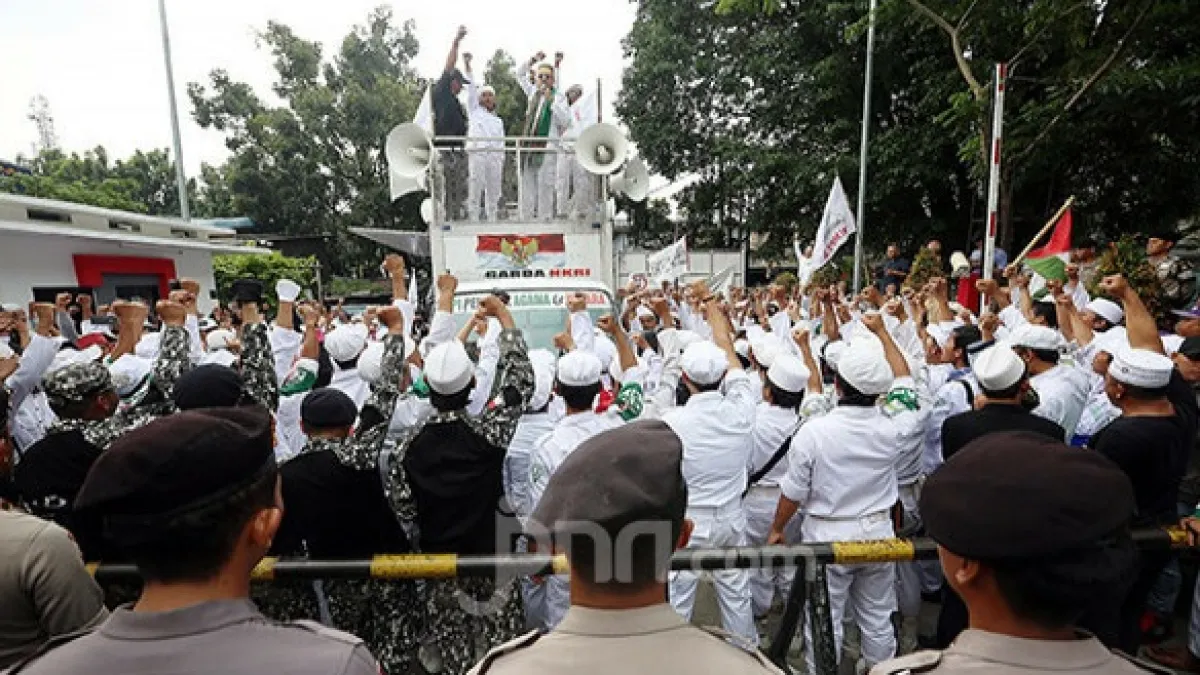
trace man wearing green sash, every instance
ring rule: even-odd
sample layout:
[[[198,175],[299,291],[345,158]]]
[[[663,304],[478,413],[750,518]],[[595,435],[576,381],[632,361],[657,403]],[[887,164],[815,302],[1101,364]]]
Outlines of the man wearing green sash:
[[[554,199],[557,170],[557,153],[561,150],[558,141],[571,125],[570,109],[565,96],[555,87],[557,66],[562,60],[562,52],[556,54],[555,66],[543,63],[534,67],[545,55],[540,52],[528,63],[529,75],[518,79],[528,101],[525,121],[522,132],[523,136],[547,140],[531,140],[522,142],[520,207],[522,218],[549,220],[554,212]]]

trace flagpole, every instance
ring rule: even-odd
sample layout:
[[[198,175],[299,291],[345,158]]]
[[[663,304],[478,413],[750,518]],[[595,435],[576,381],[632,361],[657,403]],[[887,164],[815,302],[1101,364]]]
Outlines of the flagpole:
[[[1003,120],[1003,112],[1007,67],[1005,63],[997,63],[995,68],[993,125],[987,208],[988,208],[985,243],[981,262],[982,278],[986,280],[992,279],[995,265],[995,242],[998,220],[998,204],[1000,185],[1000,169]]]
[[[857,227],[855,240],[853,276],[852,288],[855,295],[861,291],[861,271],[863,267],[863,248],[862,243],[865,224],[865,202],[869,137],[869,125],[871,109],[871,89],[873,70],[873,57],[875,38],[877,0],[870,0],[864,80],[862,122],[860,145],[856,223]]]
[[[160,25],[169,99],[169,108],[172,130],[176,170],[177,187],[180,204],[180,218],[185,221],[190,220],[190,213],[186,183],[186,176],[183,164],[182,148],[178,116],[167,19],[165,5],[165,0],[159,0]]]

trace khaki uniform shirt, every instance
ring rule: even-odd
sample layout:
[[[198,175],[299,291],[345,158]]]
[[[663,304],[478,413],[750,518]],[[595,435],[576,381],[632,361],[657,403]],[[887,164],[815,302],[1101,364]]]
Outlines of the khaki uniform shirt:
[[[615,673],[651,673],[655,675],[700,675],[708,673],[727,675],[779,675],[780,671],[759,652],[742,650],[719,637],[686,623],[668,603],[630,610],[597,610],[573,605],[555,630],[540,637],[533,633],[496,648],[471,671],[471,675],[531,675],[569,673],[573,675],[611,675]]]
[[[103,604],[103,593],[84,567],[80,551],[66,530],[53,523],[19,511],[0,511],[0,671],[8,667],[52,637],[94,627],[109,616]]]
[[[128,607],[119,608],[96,631],[61,644],[49,643],[40,654],[8,675],[34,675],[91,673],[95,675],[134,675],[169,672],[175,675],[262,675],[269,672],[293,675],[382,675],[377,662],[358,638],[311,622],[279,623],[266,619],[248,599],[206,602],[167,612],[134,612]]]
[[[943,651],[923,651],[880,663],[870,670],[871,675],[898,675],[904,673],[975,673],[993,675],[1031,675],[1037,673],[1087,673],[1097,675],[1143,675],[1147,672],[1161,672],[1153,667],[1131,660],[1109,650],[1095,638],[1087,637],[1069,641],[1037,640],[1013,637],[971,629],[962,632],[950,647]]]

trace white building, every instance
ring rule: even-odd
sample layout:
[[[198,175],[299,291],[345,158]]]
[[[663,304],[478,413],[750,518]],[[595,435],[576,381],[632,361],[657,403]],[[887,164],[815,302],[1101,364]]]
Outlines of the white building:
[[[0,303],[24,306],[32,300],[52,301],[56,292],[92,292],[98,304],[110,303],[117,298],[140,297],[150,302],[167,297],[169,280],[190,277],[201,284],[199,305],[202,312],[210,311],[216,300],[211,256],[223,253],[265,253],[269,251],[237,244],[230,230],[186,222],[175,218],[157,217],[64,202],[0,193]]]

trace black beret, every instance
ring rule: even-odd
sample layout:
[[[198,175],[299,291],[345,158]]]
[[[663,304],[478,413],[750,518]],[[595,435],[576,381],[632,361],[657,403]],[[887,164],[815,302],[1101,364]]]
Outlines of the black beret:
[[[243,380],[239,372],[229,367],[217,364],[208,364],[195,367],[180,377],[174,388],[173,399],[177,408],[182,411],[204,408],[230,407],[239,404],[243,395]]]
[[[614,535],[624,526],[634,522],[667,521],[674,523],[682,521],[687,506],[687,489],[682,473],[682,442],[670,427],[662,421],[637,421],[597,435],[580,445],[556,470],[532,516],[535,524],[557,533],[570,533],[569,523],[586,523],[598,525]]]
[[[75,507],[126,523],[151,529],[181,515],[224,502],[231,495],[275,471],[273,427],[270,413],[261,405],[231,408],[217,408],[183,412],[158,419],[120,436],[93,464],[75,499]]]
[[[1124,473],[1111,461],[1094,451],[1069,447],[1060,442],[1032,432],[1021,431],[987,434],[968,444],[928,478],[921,493],[920,510],[928,535],[947,550],[964,557],[983,560],[1034,559],[1089,547],[1129,524],[1135,509],[1132,485]]]
[[[319,429],[329,429],[353,426],[358,414],[357,408],[353,400],[347,395],[338,389],[323,388],[312,391],[306,395],[301,405],[301,421],[311,427]]]

